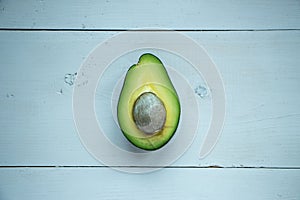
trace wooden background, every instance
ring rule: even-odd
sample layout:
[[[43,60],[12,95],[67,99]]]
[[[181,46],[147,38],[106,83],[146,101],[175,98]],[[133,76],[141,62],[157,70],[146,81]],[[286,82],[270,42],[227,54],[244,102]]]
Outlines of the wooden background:
[[[132,0],[118,1],[88,1],[0,0],[0,173],[0,200],[26,199],[197,199],[300,199],[300,30],[300,2],[296,0],[278,1],[263,0],[241,1],[236,0],[222,1],[173,0],[137,1]],[[64,74],[75,73],[90,51],[98,44],[118,33],[135,28],[166,28],[179,31],[191,37],[204,47],[219,69],[224,81],[227,98],[227,109],[225,125],[222,135],[214,151],[203,160],[199,160],[199,149],[202,137],[197,137],[189,150],[177,161],[169,167],[152,173],[137,175],[122,173],[102,165],[87,152],[78,138],[73,120],[72,109],[72,87],[64,82]]]

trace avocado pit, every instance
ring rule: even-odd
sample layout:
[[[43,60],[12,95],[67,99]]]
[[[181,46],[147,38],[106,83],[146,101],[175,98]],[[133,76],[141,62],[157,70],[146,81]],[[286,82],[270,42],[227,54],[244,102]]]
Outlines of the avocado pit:
[[[146,134],[151,135],[156,133],[162,130],[164,126],[166,119],[166,111],[165,107],[163,103],[154,93],[150,92],[146,92],[142,94],[141,94],[135,102],[133,109],[133,117],[136,125],[139,130]]]

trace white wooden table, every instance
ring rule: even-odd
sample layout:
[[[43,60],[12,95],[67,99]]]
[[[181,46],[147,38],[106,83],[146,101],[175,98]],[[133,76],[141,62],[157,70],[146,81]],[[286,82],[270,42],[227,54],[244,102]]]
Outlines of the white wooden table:
[[[300,31],[300,2],[296,0],[278,1],[176,1],[93,1],[55,1],[38,0],[16,1],[0,0],[0,7],[0,152],[0,200],[19,199],[190,199],[300,199]],[[226,104],[227,108],[225,126],[218,144],[211,154],[203,160],[199,160],[199,149],[202,137],[197,137],[187,152],[177,161],[169,167],[152,173],[136,175],[118,172],[101,164],[88,153],[80,142],[73,122],[72,105],[72,87],[64,82],[65,74],[76,72],[90,51],[97,45],[117,33],[136,28],[157,28],[177,30],[191,37],[205,48],[219,69],[225,84],[227,100]]]

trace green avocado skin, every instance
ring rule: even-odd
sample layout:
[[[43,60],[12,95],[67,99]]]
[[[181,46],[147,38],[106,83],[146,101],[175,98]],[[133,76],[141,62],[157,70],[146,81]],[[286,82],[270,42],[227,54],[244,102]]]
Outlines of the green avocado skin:
[[[148,53],[146,53],[141,56],[140,57],[138,63],[139,64],[134,64],[130,67],[128,71],[132,70],[133,69],[138,65],[146,64],[151,63],[162,64],[162,63],[159,58],[158,58],[152,54]]]
[[[138,63],[133,65],[129,68],[125,77],[118,104],[117,112],[119,125],[125,137],[135,146],[142,149],[151,151],[159,149],[170,141],[177,129],[180,118],[180,102],[175,89],[161,60],[152,54],[148,53],[144,53],[139,59]],[[151,92],[155,93],[163,103],[166,109],[166,114],[167,118],[164,126],[162,130],[150,136],[143,133],[137,129],[137,127],[132,119],[132,112],[134,103],[139,97],[137,94],[150,91],[143,91],[143,87],[146,88],[150,88]],[[141,87],[142,89],[136,89]]]

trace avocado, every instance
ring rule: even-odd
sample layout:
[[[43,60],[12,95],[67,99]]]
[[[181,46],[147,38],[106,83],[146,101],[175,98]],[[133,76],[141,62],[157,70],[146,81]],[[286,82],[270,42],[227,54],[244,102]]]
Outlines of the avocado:
[[[131,66],[127,71],[118,102],[117,112],[118,122],[121,130],[126,138],[135,146],[145,150],[155,150],[160,148],[166,144],[173,136],[177,128],[180,117],[180,102],[176,91],[161,60],[150,53],[147,53],[140,56],[138,63]]]

